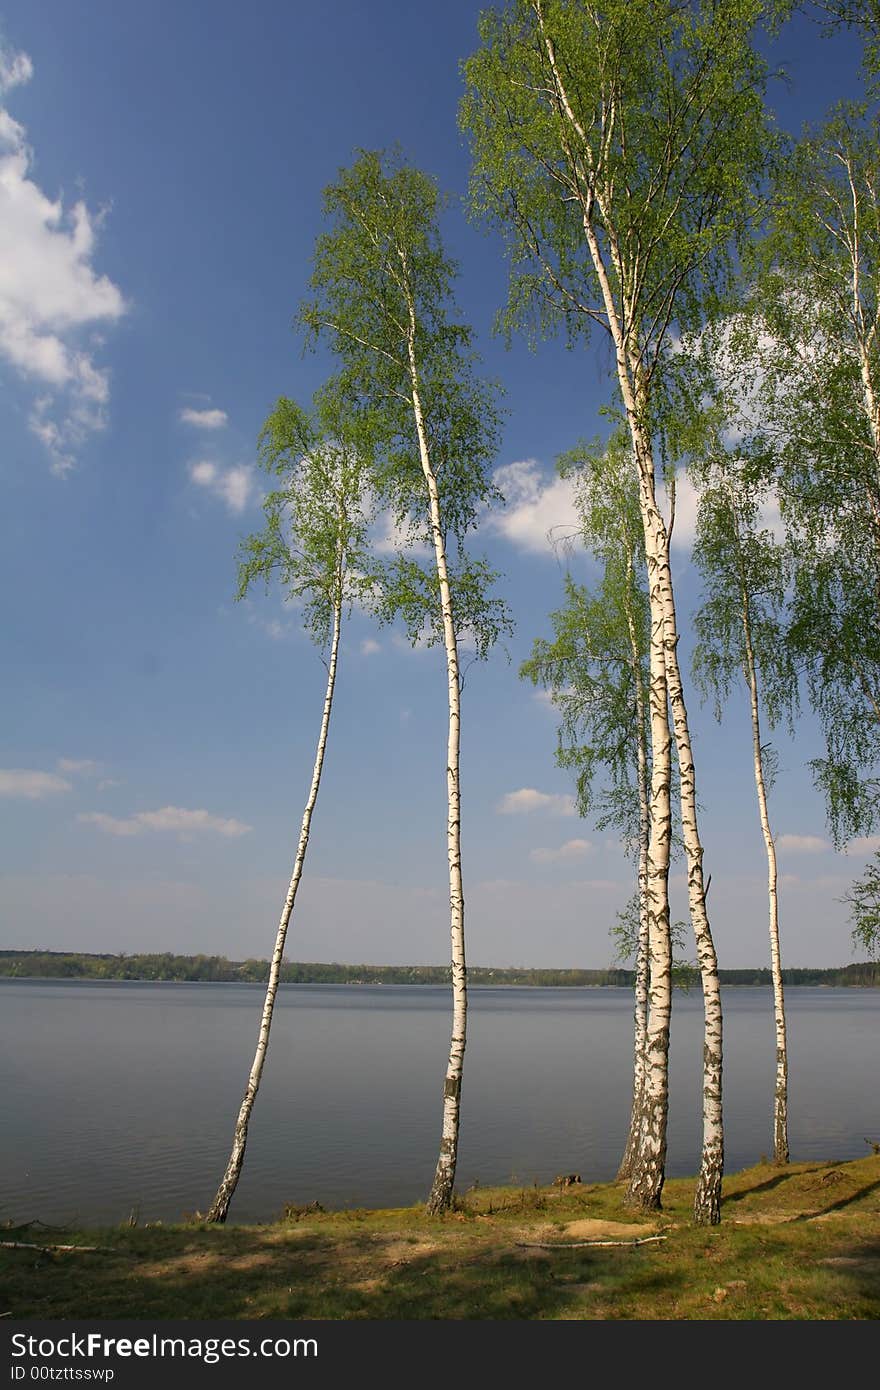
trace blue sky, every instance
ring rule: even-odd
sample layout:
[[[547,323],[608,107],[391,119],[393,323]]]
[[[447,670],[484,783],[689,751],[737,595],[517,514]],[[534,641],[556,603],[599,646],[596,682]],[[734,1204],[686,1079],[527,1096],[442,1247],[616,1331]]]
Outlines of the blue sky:
[[[306,401],[327,370],[320,358],[304,356],[290,323],[306,287],[323,189],[357,147],[402,146],[453,195],[465,192],[469,159],[456,125],[460,60],[475,48],[478,4],[331,3],[319,6],[157,0],[150,6],[10,0],[0,6],[0,396],[4,668],[0,754],[2,945],[55,949],[208,951],[238,957],[270,953],[310,772],[325,675],[320,660],[277,595],[233,603],[237,542],[261,523],[255,437],[279,393]],[[611,395],[607,349],[505,348],[490,330],[506,286],[499,246],[452,207],[443,231],[461,267],[458,303],[475,328],[488,372],[505,384],[508,413],[500,457],[510,505],[478,540],[500,571],[517,626],[508,650],[467,675],[463,726],[464,864],[469,958],[473,963],[602,966],[611,959],[608,929],[630,892],[631,869],[619,846],[572,814],[570,782],[554,765],[555,716],[516,673],[561,598],[563,571],[545,534],[570,516],[570,499],[552,471],[557,453],[602,429],[598,409]],[[306,960],[441,962],[448,958],[445,849],[445,683],[441,653],[410,650],[400,635],[355,616],[345,636],[326,773],[287,955]],[[691,692],[712,919],[722,966],[766,961],[765,864],[754,799],[745,704],[734,704],[720,729]],[[788,964],[838,964],[853,957],[841,895],[874,846],[834,854],[805,763],[820,750],[813,721],[803,718],[795,744],[779,739],[781,770],[772,805],[781,858],[783,954]],[[783,32],[775,55],[791,76],[773,95],[782,123],[793,129],[858,89],[858,49],[845,37],[828,43],[803,21]],[[683,626],[699,600],[680,519],[675,573]]]

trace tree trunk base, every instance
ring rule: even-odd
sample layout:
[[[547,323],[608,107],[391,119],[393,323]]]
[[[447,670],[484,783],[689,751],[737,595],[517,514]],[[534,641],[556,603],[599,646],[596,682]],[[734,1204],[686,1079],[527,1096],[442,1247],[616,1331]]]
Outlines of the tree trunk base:
[[[721,1219],[721,1201],[723,1170],[723,1158],[719,1155],[710,1157],[703,1167],[701,1171],[694,1200],[693,1221],[696,1226],[710,1226],[719,1224]]]
[[[452,1208],[454,1194],[454,1173],[444,1169],[442,1171],[438,1168],[426,1207],[427,1215],[442,1215]]]

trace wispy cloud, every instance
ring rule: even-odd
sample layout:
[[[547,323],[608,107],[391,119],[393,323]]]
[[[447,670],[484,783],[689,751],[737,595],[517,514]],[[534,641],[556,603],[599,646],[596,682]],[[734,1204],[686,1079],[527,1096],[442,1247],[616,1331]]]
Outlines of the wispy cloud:
[[[406,633],[394,632],[391,639],[393,646],[403,652],[417,651],[422,652],[429,650],[431,646],[431,629],[427,621],[420,631],[412,638]]]
[[[403,551],[420,555],[430,553],[427,545],[422,540],[414,539],[411,528],[405,524],[398,524],[390,510],[379,515],[370,530],[370,545],[376,553],[390,555]]]
[[[87,776],[96,774],[99,770],[99,765],[95,760],[86,759],[58,758],[57,767],[60,772],[70,775],[80,775]]]
[[[365,656],[375,655],[381,651],[381,644],[374,639],[370,638],[366,638],[361,641],[360,646],[360,653]]]
[[[540,863],[565,862],[580,859],[591,853],[593,847],[592,842],[586,839],[571,839],[557,848],[536,848],[531,851],[529,857],[533,862]]]
[[[252,465],[241,465],[225,468],[211,460],[200,460],[190,463],[189,470],[191,481],[219,498],[231,513],[237,515],[243,512],[256,493],[255,471]]]
[[[0,356],[38,390],[29,415],[29,428],[47,449],[53,473],[63,476],[75,466],[75,453],[91,433],[105,428],[109,389],[109,372],[97,366],[93,356],[95,330],[100,324],[115,323],[127,310],[121,290],[92,266],[101,215],[91,214],[82,199],[66,210],[61,199],[51,200],[30,177],[32,156],[24,127],[0,106]],[[0,49],[0,97],[31,78],[34,68],[27,54]]]
[[[33,74],[33,65],[29,55],[23,52],[13,53],[0,46],[0,96],[15,87],[28,82]]]
[[[141,812],[127,818],[119,818],[98,812],[81,813],[76,817],[79,822],[94,825],[106,833],[119,837],[132,837],[148,832],[169,832],[187,836],[197,833],[214,833],[226,838],[236,838],[249,832],[252,827],[236,819],[215,816],[203,809],[189,809],[171,806],[167,806],[158,810]]]
[[[228,414],[221,409],[215,408],[197,409],[190,407],[180,409],[178,416],[180,422],[196,428],[211,431],[223,428],[228,424]]]
[[[290,633],[290,625],[276,618],[268,618],[257,612],[251,610],[248,614],[248,621],[251,625],[255,626],[273,641],[283,641]]]
[[[571,816],[577,814],[574,797],[567,794],[548,794],[533,788],[522,788],[506,794],[495,807],[498,814],[527,814],[535,812],[544,812],[556,815]]]
[[[790,853],[798,853],[809,854],[827,851],[831,849],[830,843],[824,838],[813,835],[783,834],[776,838],[775,843],[777,848]]]
[[[53,773],[36,770],[14,769],[0,769],[0,796],[30,800],[39,800],[72,790],[72,784],[67,780]]]
[[[863,854],[868,855],[872,854],[880,850],[880,836],[864,836],[853,839],[845,848],[845,853],[859,855]]]
[[[827,874],[809,878],[805,878],[796,874],[785,873],[780,876],[780,884],[788,889],[815,895],[817,892],[826,891],[838,892],[844,888],[849,887],[851,881],[846,876],[838,874]]]

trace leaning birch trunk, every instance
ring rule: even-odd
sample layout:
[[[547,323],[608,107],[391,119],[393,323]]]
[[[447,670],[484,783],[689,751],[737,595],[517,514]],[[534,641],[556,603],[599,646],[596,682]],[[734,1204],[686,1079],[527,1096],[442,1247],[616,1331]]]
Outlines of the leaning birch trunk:
[[[226,1170],[206,1219],[210,1222],[224,1223],[241,1173],[247,1140],[249,1121],[260,1083],[267,1051],[274,1006],[279,982],[286,936],[301,876],[308,843],[312,816],[320,784],[334,693],[341,622],[341,596],[334,601],[332,635],[325,698],[311,785],[303,816],[297,852],[286,898],[279,923],[263,1009],[256,1051],[235,1127],[232,1147]]]
[[[776,1040],[776,1059],[774,1097],[774,1163],[782,1165],[789,1163],[788,1118],[788,1068],[786,1023],[779,934],[776,852],[769,817],[761,742],[757,677],[752,637],[748,594],[744,589],[742,616],[751,712],[755,779],[761,824],[767,856],[770,951]]]
[[[636,716],[638,725],[637,748],[637,767],[639,810],[638,865],[638,912],[639,926],[637,944],[634,1010],[634,1046],[633,1091],[629,1132],[625,1149],[616,1177],[617,1182],[629,1179],[632,1175],[638,1150],[644,1100],[645,1068],[645,1052],[650,974],[648,897],[647,892],[650,823],[648,754],[645,731],[645,716],[646,710],[641,658],[632,616],[627,617],[634,673]]]
[[[467,980],[464,931],[464,908],[460,840],[460,687],[458,651],[437,482],[431,463],[421,399],[415,342],[416,328],[415,306],[409,288],[405,290],[409,314],[407,344],[412,403],[422,469],[429,496],[430,525],[440,592],[448,691],[447,790],[447,826],[453,1014],[449,1056],[445,1078],[441,1140],[437,1166],[427,1206],[429,1214],[441,1214],[451,1207],[457,1162],[461,1087],[467,1023]],[[408,286],[406,261],[402,256],[404,282]]]

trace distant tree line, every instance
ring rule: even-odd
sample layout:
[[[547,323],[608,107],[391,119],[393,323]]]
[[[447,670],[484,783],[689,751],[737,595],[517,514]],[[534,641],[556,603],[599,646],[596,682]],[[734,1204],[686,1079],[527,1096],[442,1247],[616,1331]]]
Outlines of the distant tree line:
[[[133,955],[0,950],[0,978],[31,978],[244,983],[266,984],[270,962],[251,958],[238,962],[216,955],[137,954]],[[283,961],[280,974],[282,984],[388,984],[451,985],[451,966],[385,966]],[[587,969],[498,968],[471,966],[468,973],[472,984],[575,987],[634,987],[635,971],[623,968]],[[880,962],[861,962],[834,968],[784,968],[784,983],[793,986],[880,986]],[[773,982],[769,968],[721,969],[720,982],[728,986],[768,986]],[[684,977],[682,984],[698,983],[696,973],[692,981]]]

